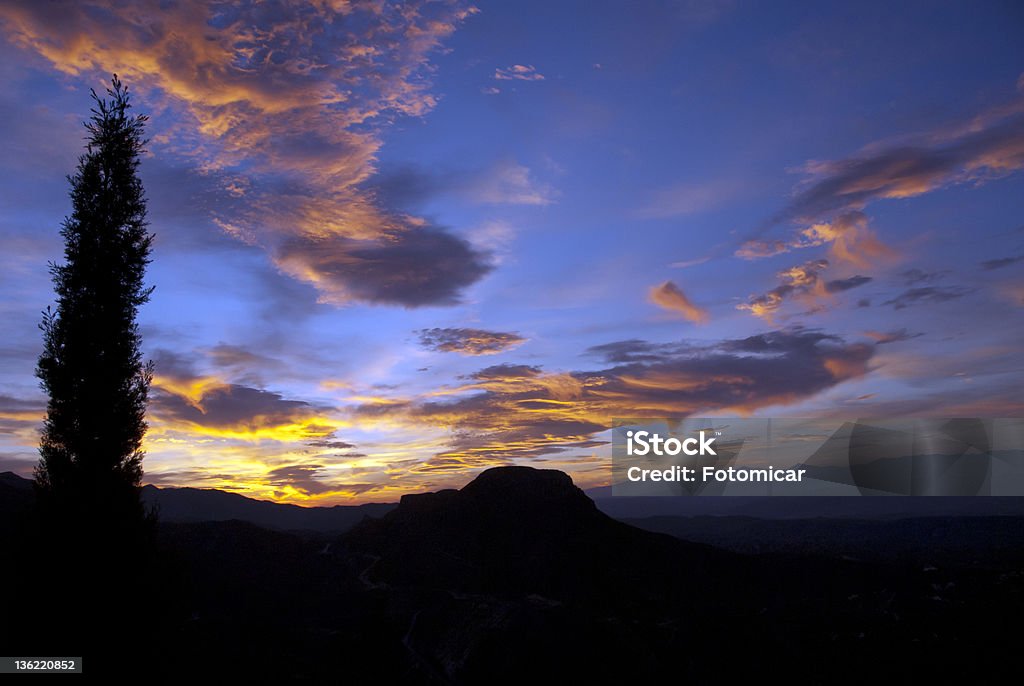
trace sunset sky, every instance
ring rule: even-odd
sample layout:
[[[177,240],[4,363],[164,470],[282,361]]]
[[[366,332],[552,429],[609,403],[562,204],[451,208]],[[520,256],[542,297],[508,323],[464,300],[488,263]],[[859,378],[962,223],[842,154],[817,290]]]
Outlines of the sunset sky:
[[[3,2],[0,6],[0,312],[0,469],[30,475],[46,401],[33,374],[41,347],[40,312],[54,300],[47,262],[61,259],[60,223],[70,210],[67,179],[82,149],[90,86],[100,90],[115,71],[130,86],[137,111],[150,114],[148,154],[141,168],[156,242],[147,281],[157,288],[140,315],[147,356],[156,362],[144,466],[148,484],[230,489],[253,497],[308,504],[392,501],[404,493],[461,485],[485,466],[519,464],[567,470],[582,487],[607,483],[611,418],[682,416],[1022,416],[1024,402],[1024,5],[1013,2],[478,2],[125,2]]]

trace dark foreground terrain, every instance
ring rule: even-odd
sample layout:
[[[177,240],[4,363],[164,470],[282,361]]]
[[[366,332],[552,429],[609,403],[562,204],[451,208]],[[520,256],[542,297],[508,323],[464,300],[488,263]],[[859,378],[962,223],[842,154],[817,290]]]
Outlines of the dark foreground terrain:
[[[161,523],[152,559],[124,573],[142,577],[132,615],[76,614],[75,603],[40,603],[33,599],[63,591],[34,586],[30,561],[7,555],[4,654],[85,654],[91,673],[136,670],[135,682],[178,682],[212,675],[238,682],[451,684],[645,681],[663,679],[718,683],[779,677],[819,683],[959,678],[985,682],[1020,675],[1016,655],[1023,635],[1018,622],[1024,608],[1024,519],[1013,516],[771,521],[746,517],[663,517],[636,521],[641,528],[607,517],[564,473],[526,468],[499,468],[485,472],[461,490],[405,497],[397,508],[381,508],[351,527],[352,512],[314,515],[292,513],[299,525],[276,531],[240,520]],[[0,486],[3,533],[16,551],[31,504],[31,490],[8,478]],[[84,577],[88,560],[60,571],[71,589]]]

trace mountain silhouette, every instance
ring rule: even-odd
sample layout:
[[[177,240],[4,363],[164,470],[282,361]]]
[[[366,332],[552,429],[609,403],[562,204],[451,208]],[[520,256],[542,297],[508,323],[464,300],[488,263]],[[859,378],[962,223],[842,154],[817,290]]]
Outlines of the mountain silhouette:
[[[702,571],[709,563],[731,556],[704,545],[684,543],[667,536],[642,531],[606,516],[563,472],[522,467],[496,467],[483,472],[462,489],[403,496],[398,507],[379,519],[367,519],[342,536],[338,543],[349,550],[375,556],[371,578],[391,584],[439,587],[463,591],[535,593],[561,598],[593,597],[627,583],[643,584],[641,592],[671,592],[671,588]],[[665,565],[678,567],[670,577],[660,574]]]
[[[2,472],[0,476],[0,532],[6,539],[15,534],[17,529],[24,525],[24,519],[27,515],[35,498],[31,481],[23,478],[11,472]]]
[[[142,487],[141,496],[146,506],[156,509],[160,520],[165,523],[184,523],[244,521],[266,529],[328,535],[335,535],[346,531],[366,517],[379,517],[395,507],[393,503],[372,503],[348,506],[310,507],[260,500],[221,490],[184,487],[159,488],[153,485]],[[33,482],[12,472],[1,472],[0,477],[0,518],[23,512],[29,508],[34,500]]]
[[[617,520],[633,521],[650,517],[745,517],[761,519],[801,519],[822,518],[891,519],[895,518],[1024,516],[1024,497],[917,497],[905,496],[877,497],[646,497],[612,496],[610,487],[597,487],[583,492],[600,511]],[[370,503],[361,505],[303,506],[260,500],[221,490],[147,485],[142,490],[142,499],[147,505],[157,507],[161,521],[169,523],[191,523],[239,520],[269,529],[331,536],[345,532],[367,517],[380,517],[396,507],[397,503]],[[34,499],[32,481],[11,472],[1,472],[0,477],[0,515],[23,511]],[[702,536],[692,540],[705,541]]]
[[[978,638],[992,633],[983,620],[993,608],[973,595],[969,612],[956,605],[961,572],[938,573],[903,564],[862,563],[811,551],[742,555],[641,530],[609,518],[562,472],[518,467],[488,469],[462,489],[403,497],[398,507],[378,520],[365,520],[337,540],[334,553],[356,564],[358,576],[372,592],[386,598],[389,622],[402,628],[403,643],[421,669],[442,683],[509,683],[545,679],[577,681],[692,677],[702,682],[762,677],[766,664],[815,681],[826,680],[840,664],[843,678],[870,676],[874,664],[899,663],[905,651],[918,650],[921,641],[968,645],[988,655],[995,643],[978,645]],[[965,665],[954,660],[945,666],[955,671]],[[915,661],[922,674],[932,669]]]
[[[284,531],[300,531],[333,534],[344,532],[366,517],[379,517],[394,508],[394,504],[376,503],[350,506],[310,507],[252,499],[238,494],[212,489],[180,488],[158,488],[149,484],[142,489],[142,500],[149,505],[157,507],[161,520],[176,523],[241,520],[266,528]]]

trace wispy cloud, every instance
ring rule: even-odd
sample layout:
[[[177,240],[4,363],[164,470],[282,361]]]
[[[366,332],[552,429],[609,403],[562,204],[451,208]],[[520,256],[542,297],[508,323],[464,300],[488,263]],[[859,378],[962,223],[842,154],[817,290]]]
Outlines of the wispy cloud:
[[[426,169],[413,166],[406,166],[381,173],[366,186],[382,202],[389,203],[406,210],[414,209],[428,200],[441,196],[451,196],[477,204],[542,206],[554,203],[560,193],[550,185],[537,179],[533,169],[513,160],[505,159],[490,165],[475,169]]]
[[[520,345],[526,341],[525,337],[515,333],[490,331],[471,328],[431,328],[419,332],[420,344],[426,349],[441,352],[453,352],[474,356],[495,354]]]
[[[766,293],[750,297],[747,303],[737,305],[737,309],[746,310],[756,316],[770,321],[786,299],[796,295],[807,294],[818,288],[820,294],[820,273],[828,267],[828,261],[821,259],[791,267],[778,273],[780,284]]]
[[[541,81],[545,79],[544,75],[538,72],[536,68],[532,65],[524,65],[516,64],[506,68],[500,68],[495,70],[493,78],[499,80]]]
[[[906,328],[901,328],[896,330],[886,332],[882,332],[871,330],[866,331],[865,335],[874,340],[876,345],[880,345],[906,341],[922,336],[922,333],[910,334]]]
[[[744,242],[736,251],[735,256],[748,260],[753,260],[765,258],[788,252],[794,247],[781,240],[775,239],[768,240],[760,239],[752,239]]]
[[[1017,256],[999,258],[983,261],[980,266],[985,270],[989,271],[1004,268],[1024,261],[1024,255],[1015,255]]]
[[[915,267],[901,272],[899,276],[902,278],[904,284],[910,286],[926,283],[930,283],[944,278],[949,272],[945,270],[927,271]]]
[[[737,305],[737,309],[745,310],[758,317],[771,322],[785,301],[794,298],[799,298],[810,304],[832,295],[853,289],[871,282],[871,277],[860,275],[839,279],[827,280],[822,277],[823,272],[829,268],[830,263],[825,258],[806,262],[781,271],[777,275],[780,280],[779,285],[763,294],[750,296],[748,302]]]
[[[554,203],[559,193],[551,186],[537,181],[528,167],[514,162],[507,161],[497,165],[492,169],[478,176],[474,182],[466,185],[469,196],[478,202],[494,204],[527,205],[545,206]]]
[[[860,155],[840,160],[809,163],[804,170],[811,176],[789,205],[775,217],[776,221],[792,220],[812,221],[825,215],[863,209],[868,203],[881,199],[914,197],[942,187],[965,182],[982,183],[991,178],[1002,176],[1024,167],[1024,101],[981,115],[967,125],[954,130],[933,132],[901,145],[869,149]]]
[[[872,277],[861,275],[857,275],[848,278],[831,280],[825,283],[825,291],[828,293],[838,293],[853,289],[866,284],[872,281]]]
[[[790,239],[754,237],[741,244],[734,254],[748,260],[764,258],[802,248],[829,245],[829,258],[863,268],[883,260],[893,260],[899,257],[895,250],[880,241],[869,227],[863,209],[874,201],[915,197],[942,188],[962,183],[981,184],[1024,168],[1024,100],[1018,99],[1008,104],[985,111],[963,124],[904,138],[897,143],[877,143],[866,147],[859,154],[843,159],[828,161],[810,161],[801,169],[807,176],[799,185],[792,200],[761,227],[762,232],[782,223],[793,223],[805,225]]]
[[[693,304],[683,291],[672,281],[667,281],[659,285],[652,287],[648,294],[649,301],[667,310],[678,313],[685,319],[697,324],[705,324],[709,318],[708,311]]]
[[[702,257],[670,263],[669,267],[676,268],[682,269],[706,263],[711,259],[711,256],[702,256]]]
[[[962,298],[972,292],[970,288],[959,286],[938,287],[934,286],[927,286],[908,289],[894,298],[887,300],[882,304],[891,305],[895,309],[903,309],[910,306],[931,303],[942,303]]]
[[[789,241],[754,239],[746,242],[737,249],[736,256],[748,260],[754,260],[789,252],[793,250],[827,245],[829,257],[836,262],[843,262],[862,268],[873,266],[881,262],[894,260],[898,256],[896,251],[882,243],[870,228],[867,216],[860,211],[848,211],[829,222],[817,222],[799,231],[795,237]]]

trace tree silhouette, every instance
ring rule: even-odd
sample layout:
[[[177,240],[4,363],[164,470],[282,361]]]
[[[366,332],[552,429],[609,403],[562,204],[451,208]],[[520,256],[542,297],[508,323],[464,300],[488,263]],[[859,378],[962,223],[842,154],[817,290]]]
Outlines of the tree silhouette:
[[[47,308],[41,324],[45,342],[36,372],[49,399],[40,448],[41,459],[35,473],[39,503],[44,515],[93,527],[121,529],[135,528],[144,518],[139,496],[143,455],[141,443],[146,430],[145,412],[153,365],[142,361],[141,338],[136,318],[138,308],[149,299],[152,289],[144,286],[145,268],[149,264],[153,236],[147,232],[145,191],[137,173],[144,146],[143,131],[147,116],[131,115],[128,88],[114,75],[106,99],[91,91],[95,106],[85,127],[88,133],[86,152],[79,157],[76,173],[68,177],[73,210],[62,224],[65,263],[49,265],[58,302],[55,311]]]

